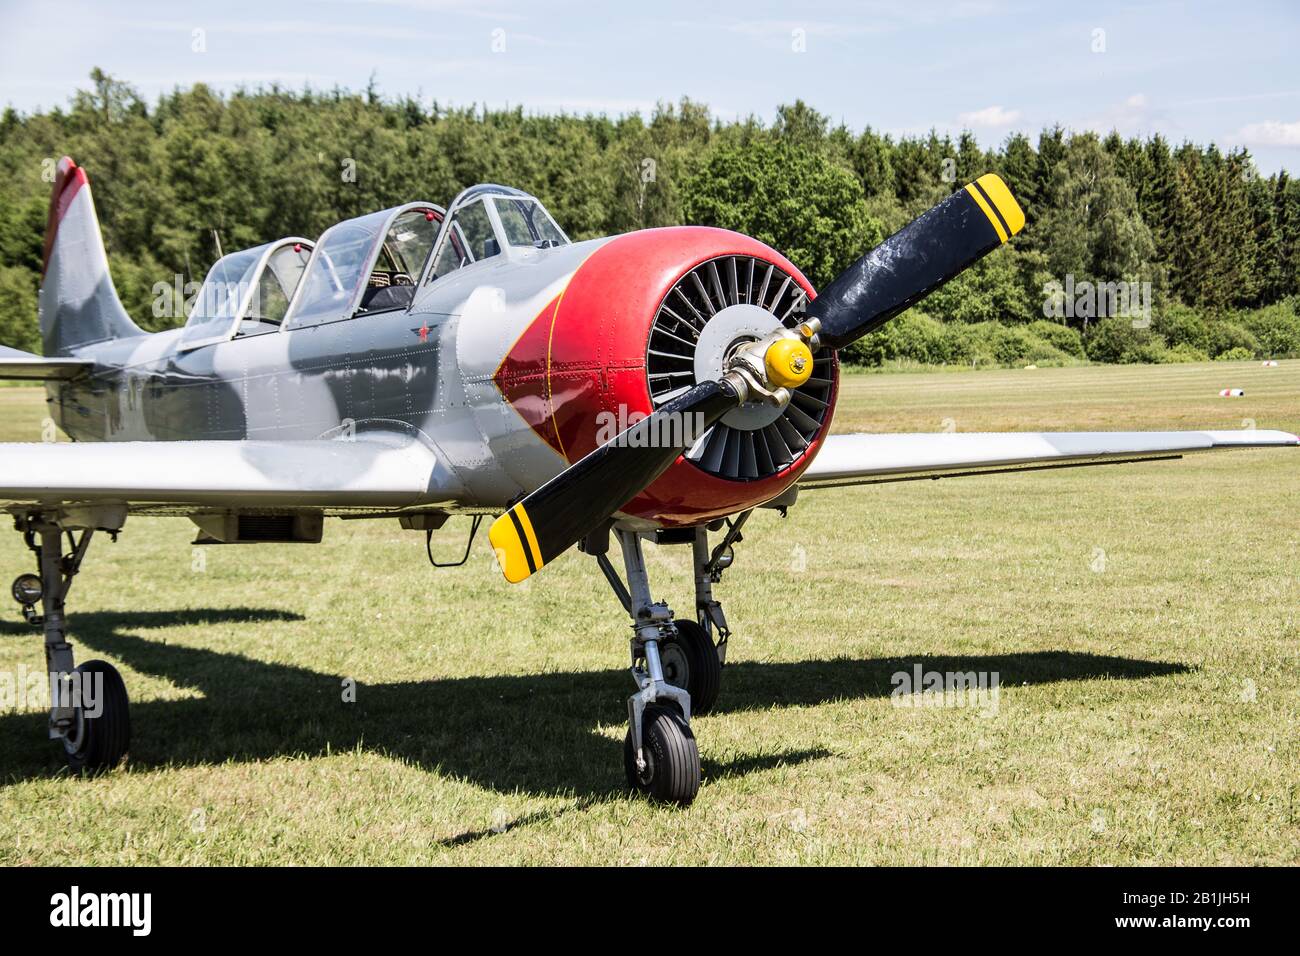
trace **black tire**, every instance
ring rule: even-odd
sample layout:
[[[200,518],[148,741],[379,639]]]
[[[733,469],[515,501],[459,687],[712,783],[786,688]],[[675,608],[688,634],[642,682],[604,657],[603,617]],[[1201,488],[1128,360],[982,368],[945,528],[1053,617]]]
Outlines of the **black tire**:
[[[643,748],[647,768],[643,773],[636,767],[636,755],[630,730],[626,736],[624,748],[625,771],[630,788],[659,802],[689,805],[697,795],[701,781],[700,761],[696,742],[690,727],[677,711],[659,704],[650,704],[645,709],[643,719]]]
[[[661,659],[664,663],[665,677],[670,684],[683,687],[690,694],[692,717],[709,713],[716,703],[721,688],[722,668],[716,649],[706,631],[696,621],[680,620],[676,622],[678,637],[672,644],[679,652],[675,654],[668,644],[661,647]],[[674,670],[686,670],[685,675],[676,680],[669,673],[670,661]]]
[[[77,707],[76,723],[73,732],[64,738],[66,757],[69,768],[76,773],[95,774],[109,770],[116,766],[128,752],[130,740],[129,700],[123,679],[112,665],[102,660],[91,660],[75,668],[84,681],[94,681],[93,675],[102,675],[101,703],[99,715],[92,717],[83,715],[81,706]]]

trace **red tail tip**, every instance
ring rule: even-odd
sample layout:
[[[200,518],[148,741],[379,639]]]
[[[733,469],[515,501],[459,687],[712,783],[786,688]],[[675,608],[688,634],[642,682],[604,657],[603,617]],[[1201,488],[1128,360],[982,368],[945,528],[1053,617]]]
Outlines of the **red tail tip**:
[[[65,155],[57,162],[50,204],[43,251],[42,278],[47,269],[57,233],[58,227],[79,189],[88,182],[85,172],[69,157]]]

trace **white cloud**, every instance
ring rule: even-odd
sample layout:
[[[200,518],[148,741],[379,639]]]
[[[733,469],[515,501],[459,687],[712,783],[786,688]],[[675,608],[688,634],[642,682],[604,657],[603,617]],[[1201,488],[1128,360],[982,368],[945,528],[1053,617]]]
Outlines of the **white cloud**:
[[[1293,89],[1250,94],[1230,95],[1225,95],[1186,100],[1172,104],[1179,107],[1221,104],[1233,104],[1283,98],[1300,97],[1300,89]]]
[[[994,105],[983,109],[959,114],[958,120],[964,127],[975,128],[994,128],[1010,126],[1020,119],[1022,113],[1018,110],[1008,110],[999,105]]]
[[[1079,118],[1065,118],[1065,125],[1071,129],[1096,131],[1103,136],[1114,130],[1124,137],[1140,136],[1158,132],[1168,135],[1176,135],[1179,128],[1165,108],[1154,104],[1147,94],[1139,92],[1131,94],[1119,102],[1096,114]]]
[[[1292,122],[1266,121],[1246,125],[1239,130],[1235,138],[1239,142],[1252,146],[1300,147],[1300,121]]]

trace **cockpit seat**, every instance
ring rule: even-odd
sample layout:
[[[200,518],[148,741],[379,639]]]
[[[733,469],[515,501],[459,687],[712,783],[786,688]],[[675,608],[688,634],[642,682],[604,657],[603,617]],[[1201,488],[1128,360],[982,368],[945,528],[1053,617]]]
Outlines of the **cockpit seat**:
[[[361,310],[367,312],[377,312],[408,308],[413,300],[415,288],[409,277],[404,275],[405,283],[396,283],[382,287],[368,286],[362,297],[360,305]]]

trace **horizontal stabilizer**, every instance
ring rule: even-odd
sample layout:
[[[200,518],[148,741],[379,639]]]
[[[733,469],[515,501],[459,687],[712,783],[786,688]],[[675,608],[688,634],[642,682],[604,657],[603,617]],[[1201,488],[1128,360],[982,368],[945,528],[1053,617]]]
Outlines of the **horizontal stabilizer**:
[[[47,358],[16,349],[0,346],[0,379],[33,380],[37,381],[54,379],[59,380],[69,379],[89,371],[94,364],[92,360],[69,358]]]

